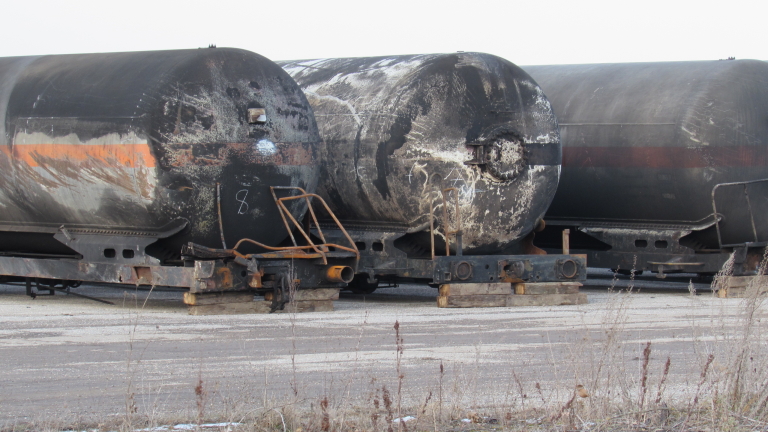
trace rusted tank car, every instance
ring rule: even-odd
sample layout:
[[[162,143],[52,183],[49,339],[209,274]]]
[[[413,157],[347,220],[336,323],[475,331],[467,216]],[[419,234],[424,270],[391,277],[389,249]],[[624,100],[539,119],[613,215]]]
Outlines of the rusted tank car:
[[[315,110],[327,150],[320,193],[343,221],[362,221],[399,226],[414,234],[428,229],[430,212],[444,224],[461,230],[464,254],[497,253],[530,233],[549,205],[557,186],[560,164],[560,140],[555,117],[539,86],[524,72],[510,62],[492,55],[475,53],[448,54],[312,60],[282,63],[284,67],[303,88]],[[449,221],[442,221],[443,189],[455,188],[458,198],[458,222],[454,211],[455,194],[448,197]],[[409,238],[412,247],[430,248],[425,236]]]
[[[275,199],[314,191],[318,178],[318,132],[311,108],[298,85],[278,65],[263,57],[244,50],[219,48],[211,49],[2,58],[0,64],[0,254],[31,259],[25,262],[9,259],[0,264],[0,274],[46,278],[132,283],[137,282],[190,286],[203,273],[215,274],[211,260],[211,272],[200,271],[197,276],[162,274],[161,265],[191,266],[197,258],[212,260],[238,254],[221,252],[243,238],[255,239],[263,245],[274,246],[287,238],[286,218],[301,219],[307,209],[307,199],[285,200],[281,211]],[[201,286],[206,289],[247,288],[245,270],[233,280],[228,276]],[[249,243],[239,246],[239,253],[265,252]],[[137,272],[136,266],[152,266],[156,274]],[[87,265],[106,265],[99,275],[87,269]],[[78,262],[87,264],[72,271],[71,265]]]
[[[557,121],[545,96],[529,75],[507,60],[489,54],[473,53],[442,54],[308,60],[279,62],[302,87],[314,109],[325,145],[324,160],[318,193],[326,199],[363,251],[361,270],[370,280],[400,277],[426,278],[437,284],[448,280],[473,281],[520,280],[535,274],[547,280],[558,280],[554,257],[542,258],[546,272],[519,262],[519,276],[505,276],[505,271],[497,269],[499,258],[488,254],[525,254],[524,238],[538,225],[555,192],[560,171],[561,149]],[[463,268],[481,268],[457,276],[456,269],[463,258],[472,255],[474,260]],[[574,265],[570,277],[578,276],[578,265]],[[459,260],[448,264],[445,258]]]
[[[524,68],[542,86],[559,119],[563,146],[563,167],[561,183],[546,217],[549,230],[572,228],[571,248],[589,253],[589,265],[626,270],[683,271],[710,273],[717,271],[731,250],[737,249],[737,271],[753,272],[755,261],[746,259],[746,249],[763,246],[768,238],[768,188],[766,182],[747,183],[768,177],[768,63],[753,60],[577,65],[532,66]],[[545,232],[537,238],[540,245],[555,247],[559,233]]]

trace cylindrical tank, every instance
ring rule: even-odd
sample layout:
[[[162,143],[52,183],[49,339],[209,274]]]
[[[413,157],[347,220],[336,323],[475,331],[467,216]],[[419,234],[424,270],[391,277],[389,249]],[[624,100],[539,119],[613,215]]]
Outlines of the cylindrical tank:
[[[319,192],[342,221],[397,226],[415,235],[410,240],[429,251],[429,235],[422,235],[429,228],[430,207],[442,231],[462,229],[464,254],[477,254],[498,252],[529,233],[548,207],[556,189],[560,167],[561,149],[556,119],[545,96],[529,75],[510,62],[492,55],[477,53],[444,54],[305,60],[280,63],[302,87],[314,109],[325,145],[324,161]],[[456,188],[445,194],[447,221],[443,220],[443,189]],[[456,193],[459,201],[460,225],[456,220]],[[455,251],[456,239],[449,240]]]
[[[161,242],[155,253],[175,257],[184,243],[193,242],[209,247],[222,248],[222,234],[229,248],[243,236],[274,245],[287,236],[269,186],[298,186],[313,192],[318,180],[319,135],[312,111],[301,89],[279,66],[262,56],[239,49],[213,48],[187,50],[1,58],[0,65],[0,224],[2,250],[41,253],[61,252],[49,235],[62,227],[82,230],[161,231],[178,224],[186,224],[185,230]],[[298,219],[306,209],[301,200],[293,200],[289,206]]]
[[[524,68],[542,86],[558,117],[563,143],[563,166],[561,182],[554,200],[546,216],[547,220],[577,221],[603,225],[652,227],[670,224],[706,227],[714,223],[712,192],[714,186],[721,183],[768,178],[768,63],[754,60],[724,60],[683,62],[530,66]],[[743,230],[752,230],[744,223]]]

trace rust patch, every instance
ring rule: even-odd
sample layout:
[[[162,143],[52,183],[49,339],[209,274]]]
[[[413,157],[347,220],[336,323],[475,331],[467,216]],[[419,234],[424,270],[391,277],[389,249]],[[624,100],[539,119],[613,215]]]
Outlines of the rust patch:
[[[150,267],[140,267],[136,266],[138,267],[133,267],[133,281],[138,284],[152,284],[153,279],[152,272]]]
[[[216,271],[213,279],[217,282],[216,285],[217,287],[226,288],[231,288],[233,285],[233,281],[232,274],[230,269],[226,267],[219,267]]]

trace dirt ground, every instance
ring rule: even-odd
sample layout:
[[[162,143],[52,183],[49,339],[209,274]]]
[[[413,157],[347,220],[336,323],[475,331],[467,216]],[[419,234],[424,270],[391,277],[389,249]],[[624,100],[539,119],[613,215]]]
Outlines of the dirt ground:
[[[222,418],[255,407],[265,408],[290,400],[312,405],[325,396],[338,405],[367,406],[383,385],[403,398],[403,405],[416,406],[430,395],[443,397],[457,410],[498,405],[536,394],[543,399],[570,392],[574,385],[595,382],[595,367],[610,355],[605,348],[614,343],[625,362],[612,371],[637,379],[646,342],[653,342],[649,368],[657,379],[666,359],[671,358],[669,388],[690,388],[696,382],[703,359],[713,343],[738,329],[742,300],[714,298],[706,284],[689,285],[698,291],[691,293],[687,282],[636,281],[640,291],[628,294],[620,290],[630,282],[625,278],[618,281],[598,277],[582,290],[588,294],[589,304],[573,306],[465,309],[440,309],[435,306],[436,289],[415,285],[383,289],[364,297],[343,292],[334,312],[270,315],[188,316],[180,291],[142,290],[130,288],[80,287],[76,292],[115,302],[109,305],[65,294],[28,298],[22,286],[0,285],[0,427],[57,418],[64,422],[125,416],[128,410],[151,419],[192,416],[202,407]],[[398,322],[402,349],[399,361],[394,323]]]

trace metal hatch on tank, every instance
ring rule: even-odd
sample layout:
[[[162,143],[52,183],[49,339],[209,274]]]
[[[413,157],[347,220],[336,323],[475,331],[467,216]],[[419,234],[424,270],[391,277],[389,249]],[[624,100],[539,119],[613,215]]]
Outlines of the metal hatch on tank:
[[[325,145],[319,192],[349,230],[362,252],[361,271],[372,279],[407,277],[442,283],[446,276],[438,262],[473,258],[483,270],[475,276],[482,281],[497,280],[503,272],[497,269],[498,253],[525,254],[525,238],[534,230],[553,198],[560,172],[561,149],[557,121],[542,90],[525,72],[504,59],[480,52],[355,58],[323,59],[279,62],[304,90],[313,107]],[[550,273],[539,277],[554,278],[554,257],[534,259],[552,260]]]
[[[246,271],[235,271],[232,259],[255,256],[287,239],[287,220],[301,220],[307,209],[309,199],[291,199],[315,190],[318,179],[318,147],[320,139],[312,111],[300,88],[279,66],[257,54],[234,48],[0,58],[0,253],[6,257],[24,257],[25,261],[4,257],[0,274],[51,279],[186,286],[194,290],[252,289],[255,263]],[[227,250],[243,238],[254,239],[266,249],[249,242],[241,243],[238,251]],[[228,276],[211,279],[215,268],[227,268]],[[189,266],[205,267],[194,275],[184,273]]]
[[[560,229],[572,229],[572,249],[587,254],[592,266],[632,271],[654,271],[661,275],[672,272],[716,273],[735,250],[735,274],[754,274],[768,238],[768,206],[768,182],[759,180],[768,178],[768,120],[768,63],[754,60],[690,61],[686,62],[532,66],[524,67],[545,90],[559,119],[563,145],[563,169],[560,185],[546,217],[548,230],[537,237],[537,246],[556,249]]]

